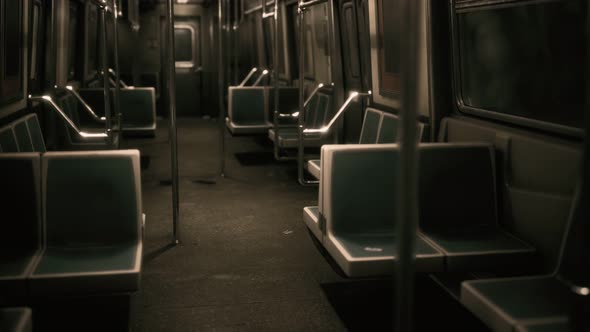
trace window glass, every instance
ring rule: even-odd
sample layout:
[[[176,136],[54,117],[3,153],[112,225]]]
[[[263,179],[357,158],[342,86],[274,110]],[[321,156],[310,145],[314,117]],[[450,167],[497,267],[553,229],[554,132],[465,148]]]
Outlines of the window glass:
[[[0,77],[1,81],[0,90],[0,102],[10,101],[22,97],[23,93],[22,60],[23,55],[21,1],[4,1],[0,3],[3,8],[3,16],[1,17],[0,26],[2,39],[0,45],[2,48],[1,52],[3,56],[0,71]]]
[[[379,80],[380,92],[383,96],[394,97],[399,93],[400,85],[400,52],[401,48],[400,41],[400,22],[399,1],[391,0],[378,0],[378,24],[377,29],[378,33],[379,65]]]
[[[5,77],[18,77],[20,74],[22,53],[21,48],[21,26],[20,1],[4,1],[5,5],[4,18],[4,50],[5,55],[4,72]]]
[[[78,29],[78,5],[74,3],[70,3],[69,12],[69,24],[68,59],[68,80],[72,80],[76,78],[77,61],[78,37],[77,39]]]
[[[175,30],[175,40],[174,38],[175,46],[175,56],[176,62],[193,62],[192,45],[192,31],[187,28],[180,28],[176,27]]]
[[[582,127],[583,120],[586,57],[585,26],[587,13],[585,0],[576,0],[531,4],[522,4],[506,8],[494,8],[457,14],[459,53],[460,88],[465,105],[490,111],[573,127]]]
[[[87,52],[87,74],[88,78],[94,76],[97,71],[97,67],[98,65],[97,61],[98,57],[97,53],[98,47],[98,30],[99,26],[98,15],[98,10],[95,5],[91,5],[87,8],[89,9],[87,21],[87,31],[88,35],[87,40],[88,45]]]
[[[40,8],[38,4],[33,5],[32,28],[32,46],[30,54],[31,63],[30,74],[30,79],[35,79],[37,75],[37,50],[39,31],[38,32],[39,26],[39,16]]]

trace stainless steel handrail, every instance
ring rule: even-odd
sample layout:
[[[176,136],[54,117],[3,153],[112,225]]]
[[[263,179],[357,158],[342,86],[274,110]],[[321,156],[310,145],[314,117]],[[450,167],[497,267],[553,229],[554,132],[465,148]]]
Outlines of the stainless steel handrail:
[[[259,77],[254,83],[252,86],[258,86],[264,77],[269,74],[269,71],[265,69]]]
[[[276,19],[277,14],[278,12],[278,8],[277,3],[278,5],[278,0],[275,0],[274,3],[275,9],[271,12],[266,12],[266,8],[267,4],[266,5],[266,0],[261,0],[262,12],[262,17],[263,21],[264,19],[273,17]]]
[[[78,127],[67,115],[54,101],[52,97],[48,95],[44,95],[38,96],[29,95],[28,98],[31,101],[40,101],[45,103],[51,106],[53,110],[57,112],[65,121],[80,137],[84,139],[97,138],[102,138],[106,139],[110,136],[106,133],[90,133],[80,130]]]
[[[58,89],[63,90],[69,93],[75,97],[83,106],[83,107],[86,111],[95,121],[103,123],[106,121],[106,117],[99,117],[93,110],[90,105],[88,105],[80,95],[71,85],[68,85],[64,87],[54,86],[55,89]]]
[[[327,0],[313,0],[309,1],[300,1],[298,5],[298,8],[301,10],[306,9],[313,6],[323,3],[327,2]]]
[[[245,85],[250,79],[258,70],[257,66],[251,69],[251,70],[248,74],[240,84],[239,86],[241,87],[245,86]]]
[[[116,77],[114,78],[119,77],[119,86],[122,88],[129,88],[130,86],[125,83],[115,71],[111,68],[109,68],[108,71],[111,76]],[[112,82],[114,85],[115,86],[117,85],[116,82]]]
[[[303,129],[303,134],[306,135],[318,134],[322,135],[330,131],[331,128],[336,122],[348,107],[351,103],[351,102],[359,97],[364,96],[369,96],[373,93],[370,91],[364,93],[353,91],[337,112],[332,118],[328,124],[320,128],[308,129]]]
[[[304,103],[304,109],[305,109],[312,99],[324,85],[325,84],[321,83],[320,82],[308,97]],[[279,112],[275,110],[274,114],[280,118],[299,118],[300,111],[299,111],[292,113],[279,113]]]

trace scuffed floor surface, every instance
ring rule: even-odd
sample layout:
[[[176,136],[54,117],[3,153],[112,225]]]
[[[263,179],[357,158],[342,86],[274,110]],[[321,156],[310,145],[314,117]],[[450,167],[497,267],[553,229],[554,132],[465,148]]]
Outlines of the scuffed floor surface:
[[[262,139],[227,136],[226,178],[216,177],[219,167],[219,130],[215,121],[190,118],[181,118],[178,125],[180,188],[180,245],[172,246],[171,187],[160,183],[170,179],[170,158],[167,123],[160,120],[156,139],[128,139],[123,146],[140,149],[143,157],[149,157],[149,167],[142,171],[143,209],[147,215],[144,248],[144,260],[141,291],[134,297],[134,327],[137,331],[295,331],[392,330],[392,280],[347,280],[336,273],[313,243],[302,220],[302,207],[317,204],[317,187],[302,187],[297,183],[295,162],[277,162],[272,159],[272,147]],[[441,301],[449,300],[427,281],[421,291],[437,299],[427,299],[420,308],[427,315],[456,328],[452,317],[440,317]]]

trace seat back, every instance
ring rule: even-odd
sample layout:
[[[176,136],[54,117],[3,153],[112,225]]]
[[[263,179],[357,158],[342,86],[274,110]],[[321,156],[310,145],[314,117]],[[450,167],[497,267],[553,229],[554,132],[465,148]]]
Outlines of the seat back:
[[[30,114],[23,119],[26,121],[33,147],[34,151],[41,152],[45,152],[46,150],[45,144],[42,132],[38,118],[36,114]]]
[[[41,209],[40,188],[41,182],[40,153],[0,153],[0,183],[4,194],[0,202],[0,209],[4,215],[0,221],[0,247],[9,250],[11,254],[16,253],[21,250],[28,250],[40,248],[41,242]]]
[[[330,121],[332,113],[332,97],[331,93],[327,92],[320,91],[317,93],[318,97],[318,106],[316,112],[314,128],[319,128],[325,126]]]
[[[135,149],[114,151],[80,152],[51,152],[44,154],[42,167],[44,184],[43,189],[46,237],[47,247],[58,246],[105,246],[126,243],[136,243],[140,238],[141,212],[141,193],[139,159],[139,152]]]
[[[394,144],[377,145],[373,144],[355,145],[324,145],[321,152],[322,168],[320,186],[320,211],[326,219],[328,231],[334,234],[369,234],[394,232],[396,212],[396,197],[397,177],[395,176],[399,162],[399,147]]]
[[[8,125],[0,129],[0,152],[18,152],[19,150],[16,138],[14,134],[12,126]]]
[[[267,100],[267,95],[268,91],[263,87],[229,87],[229,93],[228,98],[229,102],[228,109],[228,117],[235,125],[260,125],[268,123],[267,111],[268,107]]]
[[[362,126],[359,140],[359,144],[370,144],[377,143],[377,140],[379,129],[382,125],[383,117],[383,112],[373,108],[368,107],[365,112],[365,114]]]
[[[390,113],[383,113],[383,119],[380,126],[377,139],[377,143],[393,143],[398,142],[400,133],[399,128],[400,125],[398,116]]]
[[[120,89],[120,99],[123,124],[123,128],[144,129],[155,129],[156,125],[156,106],[155,89],[150,87],[144,88],[139,88],[126,88]]]
[[[13,131],[16,138],[19,149],[19,152],[33,152],[34,150],[33,144],[30,136],[26,121],[23,119],[19,119],[13,123]]]
[[[447,144],[435,143],[433,144],[422,144],[419,149],[419,187],[420,227],[426,231],[440,231],[446,229],[458,230],[465,225],[497,225],[497,207],[494,156],[492,146],[484,143],[463,143]]]

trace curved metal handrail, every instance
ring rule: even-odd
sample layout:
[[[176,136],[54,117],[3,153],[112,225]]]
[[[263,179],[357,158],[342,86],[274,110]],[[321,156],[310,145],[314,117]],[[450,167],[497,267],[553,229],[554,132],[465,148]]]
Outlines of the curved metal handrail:
[[[314,96],[318,93],[321,88],[325,86],[323,83],[320,83],[312,92],[308,97],[304,103],[303,105],[304,109],[306,108],[311,101]],[[274,114],[280,118],[299,118],[300,111],[298,111],[291,113],[279,113],[279,112],[275,110]]]
[[[129,88],[130,86],[123,81],[123,80],[119,78],[119,84],[121,88]],[[109,68],[108,71],[110,75],[116,78],[118,73],[111,68]],[[108,80],[116,87],[117,85],[115,81],[111,78]]]
[[[361,96],[370,96],[373,92],[369,91],[365,93],[353,91],[337,112],[332,118],[327,125],[320,128],[308,129],[303,129],[303,134],[306,135],[318,134],[322,135],[330,131],[331,128],[340,117],[346,110],[353,100],[355,100]]]
[[[84,139],[97,138],[102,138],[106,139],[110,136],[106,133],[90,133],[80,130],[77,126],[65,113],[54,101],[52,97],[48,95],[36,96],[29,95],[28,98],[31,101],[40,101],[45,103],[51,106],[53,110],[57,112],[65,121],[80,137]]]
[[[270,73],[266,68],[259,77],[254,83],[252,86],[258,86],[264,77]]]
[[[257,66],[251,69],[251,70],[241,83],[240,82],[239,87],[243,87],[258,70]]]
[[[103,123],[106,121],[106,117],[99,117],[93,110],[90,105],[87,104],[79,94],[72,86],[68,85],[64,87],[54,86],[55,89],[58,89],[66,91],[73,95],[83,106],[83,107],[86,111],[95,121]]]

